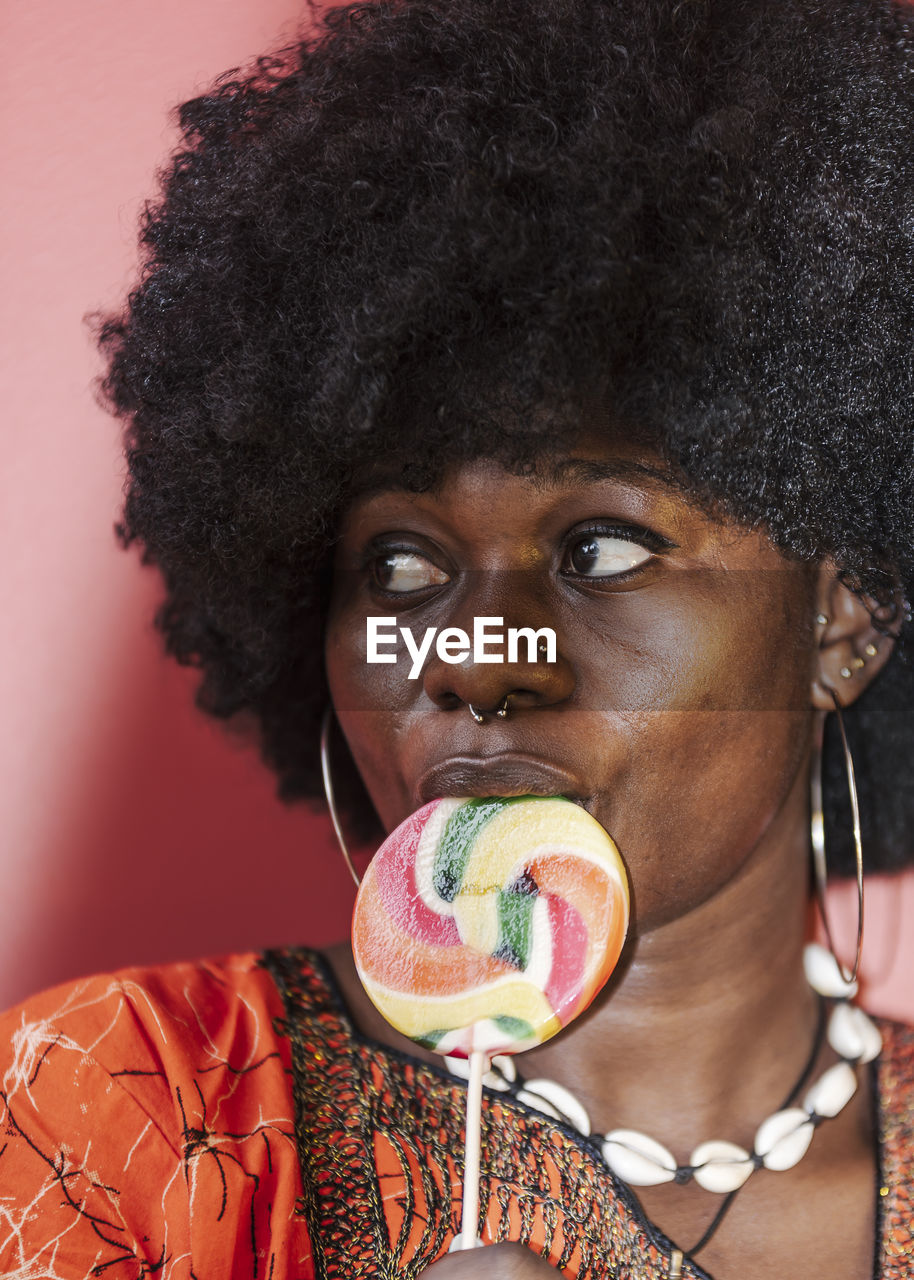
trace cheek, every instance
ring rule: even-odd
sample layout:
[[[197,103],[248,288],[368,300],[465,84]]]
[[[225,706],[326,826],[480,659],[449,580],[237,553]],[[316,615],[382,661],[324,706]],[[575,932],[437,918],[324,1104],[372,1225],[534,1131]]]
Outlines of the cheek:
[[[802,814],[787,814],[788,802],[802,773],[808,734],[808,718],[794,713],[669,711],[644,713],[612,725],[615,758],[609,769],[608,788],[599,795],[596,815],[616,840],[631,876],[637,931],[643,933],[697,908],[723,888],[755,856],[770,856],[766,845],[779,846],[791,822],[802,821]]]
[[[604,612],[583,610],[566,620],[575,633],[575,649],[584,658],[579,668],[578,693],[580,704],[630,715],[649,711],[708,710],[798,711],[808,706],[814,654],[811,643],[808,574],[801,570],[678,570],[649,594],[620,594]]]
[[[325,641],[325,669],[336,718],[359,773],[380,818],[388,829],[392,828],[411,807],[403,783],[395,766],[401,718],[397,709],[399,682],[393,665],[367,663],[364,614],[351,620],[341,608],[331,609]]]
[[[400,621],[390,610],[366,603],[360,574],[338,574],[334,599],[330,607],[324,647],[325,668],[335,708],[340,716],[348,710],[359,712],[385,710],[395,714],[405,709],[415,697],[422,682],[406,678],[413,661],[399,632]],[[369,645],[369,621],[378,629]],[[390,619],[379,625],[378,619]]]
[[[350,709],[337,713],[337,718],[360,776],[383,826],[389,831],[399,824],[414,808],[401,771],[397,766],[398,756],[397,751],[401,737],[396,719],[386,712]]]
[[[588,671],[593,706],[601,706],[599,735],[607,754],[597,815],[617,841],[632,877],[639,930],[649,929],[698,906],[724,886],[759,848],[803,841],[805,771],[812,725],[809,691],[814,655],[807,618],[809,596],[803,578],[793,572],[727,573],[691,576],[687,591],[678,590],[674,604],[659,597],[648,618],[640,602],[628,628],[619,609],[610,644],[604,637]],[[605,702],[595,702],[601,686]]]

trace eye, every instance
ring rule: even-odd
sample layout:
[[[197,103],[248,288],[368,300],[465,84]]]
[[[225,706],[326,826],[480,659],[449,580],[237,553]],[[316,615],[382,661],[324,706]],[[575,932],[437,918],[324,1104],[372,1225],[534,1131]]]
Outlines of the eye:
[[[372,562],[372,574],[378,586],[390,593],[403,594],[445,584],[449,581],[449,576],[431,561],[415,551],[401,550],[392,550],[375,558]]]
[[[634,531],[630,534],[619,531],[591,530],[578,535],[568,544],[567,557],[568,568],[577,575],[592,578],[610,578],[629,573],[648,562],[658,548],[654,544],[656,539],[646,531]]]

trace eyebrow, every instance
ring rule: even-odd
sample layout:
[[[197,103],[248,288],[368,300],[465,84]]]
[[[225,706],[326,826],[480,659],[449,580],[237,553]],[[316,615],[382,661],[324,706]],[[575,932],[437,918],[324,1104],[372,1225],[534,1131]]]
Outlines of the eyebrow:
[[[661,487],[667,491],[682,492],[683,484],[670,470],[662,466],[625,459],[618,459],[611,461],[600,461],[583,458],[568,458],[550,464],[544,478],[549,483],[581,482],[590,483],[609,481],[633,482],[652,487]]]
[[[672,471],[662,466],[626,459],[607,461],[583,458],[565,458],[550,462],[541,462],[530,474],[531,481],[551,486],[572,483],[597,483],[611,481],[634,484],[671,493],[682,494],[686,486]],[[363,501],[385,492],[417,493],[435,491],[435,482],[426,490],[416,490],[401,481],[397,472],[382,470],[353,483],[349,493],[349,501]]]

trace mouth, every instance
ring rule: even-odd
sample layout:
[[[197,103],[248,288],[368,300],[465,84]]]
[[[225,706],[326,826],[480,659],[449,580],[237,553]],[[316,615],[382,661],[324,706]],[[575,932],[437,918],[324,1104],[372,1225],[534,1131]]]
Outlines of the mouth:
[[[536,796],[563,796],[587,809],[588,796],[574,776],[561,767],[533,757],[509,752],[486,757],[455,756],[433,765],[420,776],[414,791],[416,807],[441,797]]]

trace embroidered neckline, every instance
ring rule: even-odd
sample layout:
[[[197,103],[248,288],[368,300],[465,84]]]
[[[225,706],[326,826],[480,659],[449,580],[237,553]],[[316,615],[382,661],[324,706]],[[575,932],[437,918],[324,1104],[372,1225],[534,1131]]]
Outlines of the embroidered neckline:
[[[417,1275],[444,1251],[459,1225],[461,1085],[442,1068],[357,1032],[333,971],[321,954],[304,948],[266,952],[263,961],[282,996],[287,1018],[275,1029],[289,1040],[292,1054],[296,1136],[305,1192],[301,1209],[309,1222],[319,1280]],[[632,1280],[665,1276],[672,1242],[646,1217],[636,1196],[606,1169],[593,1143],[571,1128],[518,1101],[487,1091],[485,1110],[490,1150],[498,1148],[487,1162],[490,1225],[496,1204],[501,1211],[492,1238],[550,1245],[545,1254],[558,1267],[570,1265],[581,1280],[613,1265],[625,1267]],[[890,1270],[889,1217],[898,1207],[878,1191],[883,1186],[889,1123],[881,1103],[876,1061],[868,1074],[874,1117],[877,1175],[873,1273],[877,1280],[893,1280],[905,1273]],[[580,1187],[575,1201],[540,1193],[528,1183],[539,1162],[551,1161],[551,1177],[583,1176],[590,1205],[583,1217]],[[391,1093],[388,1066],[396,1066],[408,1090],[409,1104]],[[687,1259],[683,1280],[711,1280],[699,1264]],[[393,1193],[392,1163],[413,1172],[400,1178],[400,1192]],[[425,1227],[415,1231],[415,1215],[425,1213]],[[429,1131],[437,1106],[440,1119]],[[549,1184],[540,1179],[540,1191],[548,1192]]]

